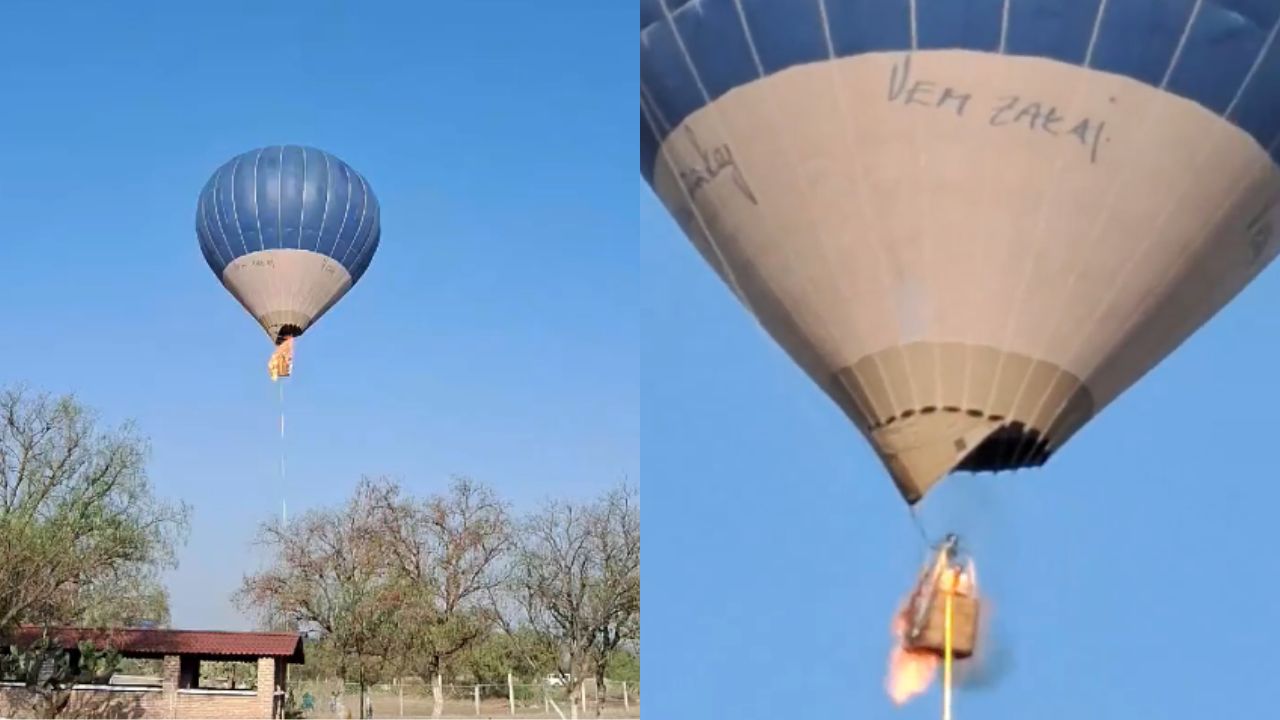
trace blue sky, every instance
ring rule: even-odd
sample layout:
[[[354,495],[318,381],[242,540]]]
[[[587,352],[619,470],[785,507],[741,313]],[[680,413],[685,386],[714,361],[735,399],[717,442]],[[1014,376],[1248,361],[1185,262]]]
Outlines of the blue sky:
[[[442,488],[451,473],[466,473],[495,487],[522,510],[550,497],[589,498],[627,476],[639,479],[639,393],[635,176],[634,7],[608,2],[399,2],[47,3],[18,0],[0,6],[0,137],[5,138],[0,200],[4,271],[0,382],[76,394],[112,424],[133,418],[153,442],[151,473],[161,495],[187,500],[194,508],[192,535],[170,580],[175,624],[186,627],[246,628],[228,596],[259,560],[250,543],[256,527],[288,497],[290,512],[342,500],[362,474],[387,474],[424,493]],[[264,370],[271,343],[212,275],[197,249],[194,220],[197,195],[216,167],[240,151],[275,143],[311,144],[337,154],[369,178],[382,204],[383,242],[368,274],[298,345],[295,375],[287,387],[287,478],[279,479],[278,397]]]
[[[1012,474],[952,477],[924,502],[923,521],[932,534],[958,529],[975,552],[980,583],[994,605],[991,639],[996,683],[959,692],[955,718],[1263,718],[1275,709],[1271,687],[1280,671],[1271,616],[1277,605],[1274,517],[1280,497],[1274,458],[1277,430],[1280,270],[1273,267],[1187,343],[1098,417],[1044,468]],[[642,416],[647,505],[644,572],[646,712],[658,717],[774,718],[781,707],[798,717],[931,718],[940,714],[937,690],[896,712],[883,692],[891,615],[924,559],[921,539],[891,481],[859,434],[748,316],[685,239],[640,179],[640,231],[644,294]]]

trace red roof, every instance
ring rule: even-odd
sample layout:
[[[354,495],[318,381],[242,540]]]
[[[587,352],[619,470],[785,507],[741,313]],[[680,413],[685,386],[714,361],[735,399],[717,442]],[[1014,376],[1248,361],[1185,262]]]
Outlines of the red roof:
[[[50,635],[61,646],[68,649],[75,648],[82,641],[92,641],[95,646],[114,648],[123,654],[136,656],[185,655],[207,657],[230,657],[246,659],[264,657],[285,658],[287,662],[303,663],[303,648],[301,635],[291,633],[241,632],[130,628],[95,629],[81,628],[50,628]],[[27,645],[41,637],[44,629],[36,626],[21,626],[11,633],[8,642]]]

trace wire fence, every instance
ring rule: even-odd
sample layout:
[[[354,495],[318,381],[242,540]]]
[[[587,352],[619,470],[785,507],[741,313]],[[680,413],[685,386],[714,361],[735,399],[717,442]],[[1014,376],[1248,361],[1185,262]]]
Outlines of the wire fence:
[[[571,717],[570,688],[556,682],[530,683],[512,679],[510,683],[443,684],[443,718],[510,718],[533,719]],[[414,678],[365,687],[366,718],[431,718],[434,704],[430,685]],[[360,718],[360,685],[352,683],[310,681],[293,683],[291,687],[294,703],[306,718]],[[577,692],[580,718],[640,718],[639,683],[608,680],[600,688],[593,679],[586,679]]]

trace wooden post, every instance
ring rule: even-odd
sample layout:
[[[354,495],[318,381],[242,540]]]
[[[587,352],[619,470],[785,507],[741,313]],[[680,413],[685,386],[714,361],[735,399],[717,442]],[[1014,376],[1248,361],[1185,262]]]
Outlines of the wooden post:
[[[580,685],[580,706],[583,712],[586,713],[587,703],[585,681],[583,680]]]
[[[399,682],[398,685],[399,707],[399,716],[404,717],[403,682]]]
[[[480,686],[478,684],[474,686],[474,699],[475,713],[478,717],[481,713]]]
[[[543,687],[544,705],[544,714],[550,714],[550,705],[549,696],[547,688],[544,683]]]
[[[624,705],[624,709],[628,710],[630,709],[629,704],[628,690],[626,681],[622,681],[622,693]]]
[[[513,677],[511,672],[507,672],[507,677],[509,708],[510,714],[514,716],[515,714],[515,705],[514,690]]]

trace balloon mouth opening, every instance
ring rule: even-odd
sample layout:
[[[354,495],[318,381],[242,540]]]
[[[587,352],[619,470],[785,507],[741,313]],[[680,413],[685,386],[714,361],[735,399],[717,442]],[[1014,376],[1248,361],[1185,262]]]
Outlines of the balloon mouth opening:
[[[964,457],[956,467],[958,471],[978,472],[989,471],[994,472],[1042,466],[1052,454],[1048,440],[1039,429],[1014,421],[1000,427]]]
[[[304,331],[296,325],[290,324],[285,324],[277,331],[274,344],[279,345],[290,339],[300,336]]]

